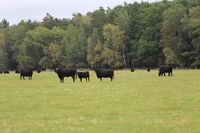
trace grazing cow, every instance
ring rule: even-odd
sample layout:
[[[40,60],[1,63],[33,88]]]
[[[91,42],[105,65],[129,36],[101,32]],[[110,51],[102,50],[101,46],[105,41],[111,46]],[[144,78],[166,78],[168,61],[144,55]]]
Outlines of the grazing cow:
[[[131,72],[134,72],[134,68],[133,69],[132,67]]]
[[[173,70],[172,66],[170,65],[164,65],[160,66],[158,75],[161,76],[163,76],[164,75],[165,77],[165,73],[168,73],[168,76],[173,76],[172,72]]]
[[[20,80],[23,78],[25,81],[25,77],[29,77],[28,78],[30,81],[32,79],[33,71],[31,70],[21,70],[20,73]]]
[[[80,82],[82,82],[82,78],[85,78],[86,80],[86,82],[90,80],[90,76],[88,71],[84,72],[77,72],[77,74],[80,80]]]
[[[64,83],[64,77],[72,77],[73,81],[74,82],[75,82],[75,78],[77,70],[75,69],[65,68],[61,68],[63,69],[56,69],[55,71],[57,74],[59,78],[61,83]]]
[[[8,74],[11,73],[7,70],[4,70],[3,72],[4,74]]]
[[[102,78],[110,78],[111,80],[112,81],[114,77],[114,70],[112,69],[99,69],[95,70],[95,72],[98,79],[99,77],[102,82]]]

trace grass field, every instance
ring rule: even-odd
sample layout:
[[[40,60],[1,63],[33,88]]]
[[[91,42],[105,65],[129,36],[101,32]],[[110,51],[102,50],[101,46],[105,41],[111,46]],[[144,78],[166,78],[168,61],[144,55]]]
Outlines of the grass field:
[[[115,80],[111,83],[109,79],[103,79],[103,82],[97,79],[93,71],[91,74],[91,81],[88,83],[84,82],[80,83],[78,79],[74,84],[71,78],[65,78],[65,83],[61,84],[56,74],[52,72],[43,72],[39,74],[34,73],[33,80],[19,80],[19,75],[13,73],[8,75],[0,75],[0,133],[135,133],[200,133],[200,71],[196,70],[174,70],[174,77],[157,77],[157,71],[146,72],[146,71],[139,70],[132,73],[129,71],[115,71]]]

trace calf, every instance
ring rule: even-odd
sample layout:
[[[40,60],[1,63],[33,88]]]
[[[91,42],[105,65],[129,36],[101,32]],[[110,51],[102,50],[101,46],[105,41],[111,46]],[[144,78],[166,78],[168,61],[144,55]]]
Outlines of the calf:
[[[80,80],[80,82],[82,82],[82,78],[85,78],[87,83],[87,81],[90,81],[90,76],[88,71],[84,72],[77,72],[77,74]]]

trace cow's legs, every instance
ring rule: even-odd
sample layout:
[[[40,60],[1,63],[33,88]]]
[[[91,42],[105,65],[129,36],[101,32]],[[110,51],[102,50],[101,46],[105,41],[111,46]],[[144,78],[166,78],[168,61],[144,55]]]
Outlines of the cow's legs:
[[[75,82],[75,76],[71,77],[73,78],[73,82]]]
[[[64,83],[64,78],[60,78],[60,83]]]
[[[172,76],[172,72],[170,72],[169,71],[168,76]]]
[[[82,82],[82,78],[80,78],[80,82]]]
[[[162,77],[162,73],[160,71],[159,76]]]
[[[102,83],[102,78],[100,78],[100,79]]]

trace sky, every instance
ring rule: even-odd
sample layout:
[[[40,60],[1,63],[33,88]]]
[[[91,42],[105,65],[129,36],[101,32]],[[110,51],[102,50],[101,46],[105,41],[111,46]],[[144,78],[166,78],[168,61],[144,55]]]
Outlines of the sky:
[[[105,10],[108,7],[112,8],[118,5],[122,5],[125,1],[128,3],[141,2],[142,0],[4,0],[0,0],[0,21],[5,18],[11,24],[15,24],[19,23],[22,19],[25,20],[31,19],[32,20],[40,21],[45,17],[46,13],[48,13],[57,18],[69,18],[71,17],[73,13],[77,13],[86,14],[87,12],[91,12],[97,9],[99,9],[99,7],[104,7]],[[142,1],[154,2],[160,0],[144,0]]]

